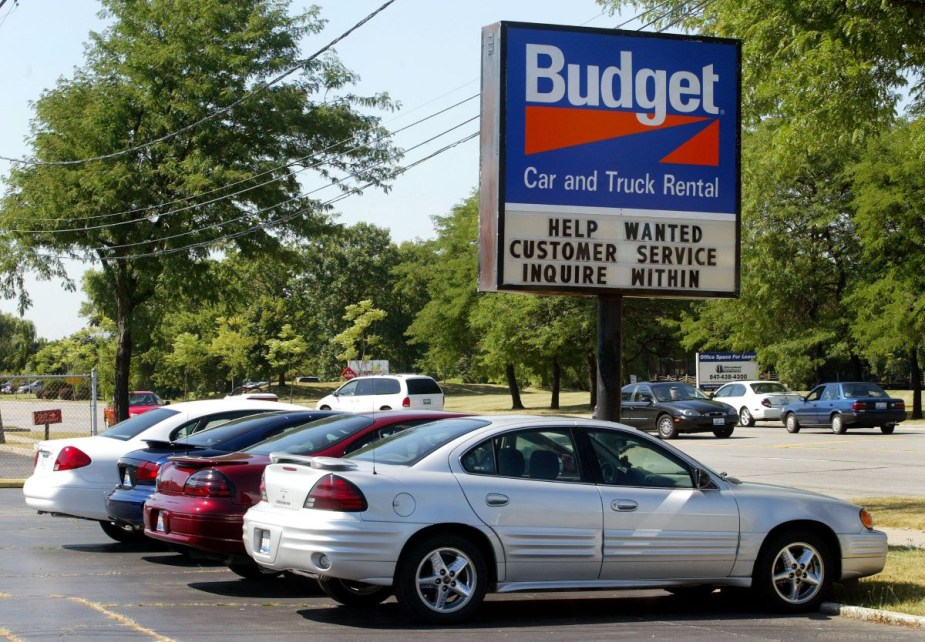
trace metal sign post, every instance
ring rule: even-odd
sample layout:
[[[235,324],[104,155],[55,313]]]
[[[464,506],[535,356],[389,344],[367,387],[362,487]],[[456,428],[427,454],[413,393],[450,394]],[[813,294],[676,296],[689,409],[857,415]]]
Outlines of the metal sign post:
[[[622,295],[603,295],[598,298],[598,321],[597,328],[598,342],[597,401],[596,418],[609,421],[619,421],[621,400],[620,395],[622,377],[621,368],[622,342]]]

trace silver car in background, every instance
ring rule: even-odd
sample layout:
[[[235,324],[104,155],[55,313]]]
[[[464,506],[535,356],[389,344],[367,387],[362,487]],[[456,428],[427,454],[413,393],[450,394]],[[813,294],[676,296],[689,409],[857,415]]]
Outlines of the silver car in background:
[[[260,564],[275,571],[288,571],[317,578],[326,594],[343,605],[376,605],[394,592],[401,605],[418,619],[441,624],[463,621],[480,605],[487,592],[558,590],[663,588],[673,592],[709,592],[719,587],[753,587],[759,602],[774,610],[798,612],[816,609],[833,583],[880,573],[887,557],[887,535],[873,529],[871,517],[864,509],[838,499],[794,489],[745,482],[714,472],[660,440],[620,424],[566,417],[506,416],[449,419],[416,427],[339,459],[274,454],[264,474],[263,499],[245,514],[243,532],[246,551]]]

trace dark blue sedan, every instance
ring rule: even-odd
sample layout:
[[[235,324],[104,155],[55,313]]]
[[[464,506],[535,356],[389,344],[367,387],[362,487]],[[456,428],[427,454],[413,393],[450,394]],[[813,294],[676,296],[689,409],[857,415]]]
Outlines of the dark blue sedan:
[[[879,427],[883,434],[892,434],[897,424],[906,419],[905,404],[902,399],[892,397],[877,384],[860,382],[820,383],[798,402],[784,406],[781,411],[781,419],[789,433],[797,433],[803,427],[827,427],[837,434],[843,434],[850,428],[870,428]]]
[[[130,452],[120,458],[117,464],[120,483],[107,498],[106,503],[108,516],[117,524],[142,534],[144,527],[144,502],[155,492],[155,482],[159,469],[171,455],[190,454],[209,457],[235,452],[275,436],[289,428],[303,425],[340,412],[312,410],[301,411],[282,411],[244,417],[203,430],[177,442],[149,441],[147,448]]]

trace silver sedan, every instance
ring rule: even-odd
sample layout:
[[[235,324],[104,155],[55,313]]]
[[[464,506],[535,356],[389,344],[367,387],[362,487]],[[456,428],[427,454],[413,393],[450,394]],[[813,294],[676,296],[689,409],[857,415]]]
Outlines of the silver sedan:
[[[666,443],[617,423],[561,417],[506,416],[449,419],[413,428],[340,459],[272,454],[274,463],[265,470],[263,499],[245,514],[243,535],[247,552],[263,567],[316,577],[326,594],[340,603],[354,606],[376,604],[393,593],[410,614],[433,623],[453,623],[469,618],[488,592],[555,590],[663,588],[678,593],[709,592],[721,587],[752,587],[761,602],[774,610],[793,612],[816,610],[834,581],[847,581],[881,572],[887,557],[887,535],[872,528],[872,517],[862,508],[838,499],[789,488],[744,482],[711,470]]]

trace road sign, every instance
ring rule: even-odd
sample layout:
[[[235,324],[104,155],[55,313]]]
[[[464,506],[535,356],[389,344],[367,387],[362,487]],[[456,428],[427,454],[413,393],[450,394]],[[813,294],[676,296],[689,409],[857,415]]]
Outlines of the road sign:
[[[342,377],[349,380],[357,376],[356,372],[348,366],[343,369],[341,373]]]
[[[44,425],[56,423],[62,423],[62,411],[59,409],[49,409],[51,410],[33,411],[33,425]]]

